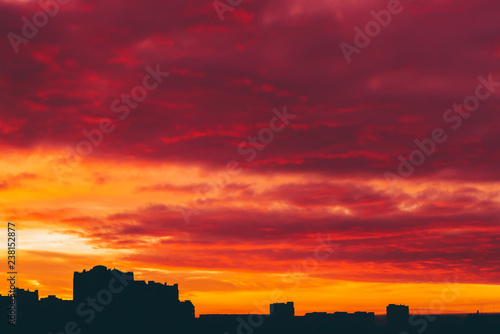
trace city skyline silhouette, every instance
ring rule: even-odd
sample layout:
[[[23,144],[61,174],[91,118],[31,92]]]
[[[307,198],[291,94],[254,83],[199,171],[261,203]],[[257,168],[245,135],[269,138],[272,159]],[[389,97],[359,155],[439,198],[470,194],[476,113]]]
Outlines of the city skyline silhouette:
[[[293,301],[270,303],[268,314],[195,314],[195,306],[188,300],[182,302],[179,298],[179,284],[167,285],[152,281],[135,280],[133,272],[126,272],[97,265],[91,269],[73,273],[73,300],[62,300],[53,295],[40,299],[38,290],[32,291],[15,288],[15,298],[0,295],[0,308],[5,309],[13,308],[15,326],[2,326],[9,332],[26,333],[33,331],[52,333],[107,333],[118,330],[124,333],[134,333],[146,330],[152,330],[167,333],[198,333],[202,330],[208,333],[227,333],[227,331],[238,333],[354,333],[364,334],[377,333],[395,334],[428,332],[433,333],[484,333],[500,329],[500,314],[480,314],[479,311],[466,315],[440,314],[411,314],[409,306],[392,304],[387,305],[385,317],[376,316],[374,312],[359,311],[351,313],[341,311],[329,312],[311,312],[298,317],[295,313],[295,306]]]

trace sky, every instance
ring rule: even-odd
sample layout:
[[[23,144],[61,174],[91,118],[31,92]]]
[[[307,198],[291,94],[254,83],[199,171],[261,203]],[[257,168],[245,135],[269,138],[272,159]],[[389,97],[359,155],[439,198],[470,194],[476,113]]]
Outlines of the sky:
[[[73,272],[100,265],[136,273],[136,279],[180,284],[180,300],[192,300],[198,313],[267,313],[269,302],[295,301],[296,315],[314,311],[371,311],[381,315],[389,302],[410,305],[410,312],[500,312],[500,168],[500,115],[500,3],[495,0],[344,1],[306,0],[243,1],[177,0],[168,1],[66,0],[48,6],[48,16],[37,1],[0,0],[0,196],[0,220],[17,223],[18,287],[39,290],[40,296],[54,295],[71,300]],[[0,280],[0,294],[8,291],[6,280]]]

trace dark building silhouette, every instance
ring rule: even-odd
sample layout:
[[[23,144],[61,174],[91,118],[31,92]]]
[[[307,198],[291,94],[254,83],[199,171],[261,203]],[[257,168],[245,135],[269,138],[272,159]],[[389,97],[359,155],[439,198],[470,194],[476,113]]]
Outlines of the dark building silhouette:
[[[270,315],[272,319],[280,320],[284,320],[291,319],[293,318],[295,314],[294,303],[292,302],[289,302],[285,303],[276,303],[270,304]]]
[[[21,289],[19,288],[15,288],[15,292],[17,301],[24,304],[33,304],[37,302],[38,302],[39,298],[38,290],[33,291]]]
[[[124,333],[138,333],[145,331],[181,333],[187,331],[192,331],[195,315],[194,305],[189,301],[180,301],[178,284],[170,285],[157,283],[153,281],[136,281],[132,272],[125,273],[115,269],[111,270],[103,266],[95,266],[92,270],[74,273],[73,288],[73,301],[59,299],[53,295],[40,299],[37,291],[16,289],[17,327],[6,327],[8,331],[19,333],[55,333],[68,332],[67,327],[72,332],[90,333],[94,334],[119,332]],[[0,297],[0,305],[5,311],[10,301],[9,297]]]
[[[359,334],[372,333],[373,327],[374,329],[375,316],[373,312],[357,312],[353,313],[343,312],[336,312],[332,313],[322,312],[314,312],[310,313],[306,313],[300,322],[301,326],[304,330],[310,329],[315,333],[352,333]]]
[[[500,314],[485,314],[477,312],[477,313],[467,315],[464,326],[467,332],[470,333],[474,332],[481,333],[500,333]]]
[[[189,300],[180,302],[178,284],[171,285],[163,284],[152,281],[135,281],[133,272],[122,272],[115,269],[111,270],[103,266],[95,266],[92,270],[74,273],[74,302],[77,307],[77,314],[86,316],[87,320],[92,319],[92,327],[96,330],[102,327],[108,327],[118,322],[127,330],[134,328],[138,330],[156,330],[160,328],[180,329],[184,325],[194,320],[195,316],[194,306]],[[91,318],[99,316],[97,320]],[[99,308],[93,304],[99,304]],[[100,307],[104,310],[99,311]]]
[[[389,304],[386,308],[387,324],[388,329],[392,331],[400,331],[409,328],[409,307],[404,305]]]
[[[3,310],[8,305],[10,301],[10,299],[8,296],[4,296],[0,295],[0,308],[1,306]]]
[[[114,269],[110,270],[103,266],[98,265],[88,271],[84,269],[82,273],[74,272],[73,285],[73,301],[78,302],[85,301],[86,298],[90,296],[96,296],[101,289],[109,288],[110,283],[112,285],[111,290],[118,278],[121,277],[130,281],[134,281],[134,276],[133,272],[124,273]]]
[[[45,298],[41,298],[39,301],[40,305],[46,306],[47,307],[51,307],[68,306],[72,304],[72,301],[68,300],[65,300],[58,298],[54,295],[50,295]]]
[[[0,317],[1,320],[2,318],[2,323],[0,323],[0,329],[3,328],[7,328],[7,324],[10,319],[10,312],[9,308],[11,300],[12,299],[8,296],[1,296],[0,294],[0,307],[1,313],[2,311],[5,316],[6,317]]]
[[[17,322],[29,321],[30,317],[30,310],[37,306],[38,301],[39,297],[38,290],[33,291],[16,288],[15,287],[17,319],[16,317]]]

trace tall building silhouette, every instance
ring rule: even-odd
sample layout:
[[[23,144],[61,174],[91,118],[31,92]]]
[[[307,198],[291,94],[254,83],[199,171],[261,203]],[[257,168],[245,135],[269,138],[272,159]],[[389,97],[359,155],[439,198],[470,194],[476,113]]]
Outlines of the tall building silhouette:
[[[74,272],[73,285],[73,300],[76,302],[80,302],[85,301],[86,298],[90,296],[96,296],[99,291],[103,289],[109,289],[113,290],[113,287],[116,281],[120,280],[120,277],[129,281],[134,281],[134,276],[133,272],[124,273],[115,269],[111,270],[104,266],[98,265],[88,271],[84,269],[83,272]]]
[[[133,272],[124,272],[114,269],[109,269],[104,266],[96,266],[89,271],[75,272],[73,286],[74,303],[77,307],[77,314],[82,315],[95,326],[100,328],[105,327],[107,328],[118,323],[128,330],[140,324],[139,329],[157,330],[159,328],[178,328],[195,318],[195,311],[194,306],[189,300],[180,302],[178,284],[171,285],[163,284],[152,281],[135,281]]]
[[[386,308],[387,324],[388,329],[394,331],[400,331],[409,328],[409,307],[404,305],[389,304]]]
[[[291,319],[293,318],[295,314],[294,303],[292,302],[288,302],[286,303],[276,303],[270,304],[270,315],[272,319],[281,320]]]

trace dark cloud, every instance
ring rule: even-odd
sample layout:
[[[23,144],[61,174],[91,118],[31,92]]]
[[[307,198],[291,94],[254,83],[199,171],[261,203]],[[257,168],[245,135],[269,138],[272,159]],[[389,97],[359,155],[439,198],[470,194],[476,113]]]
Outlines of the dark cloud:
[[[449,6],[433,1],[405,4],[405,8],[348,66],[338,46],[341,41],[352,42],[354,26],[362,26],[371,19],[369,11],[383,9],[387,2],[379,1],[360,6],[321,2],[311,7],[302,1],[245,3],[220,22],[210,2],[198,1],[168,2],[159,1],[119,3],[111,0],[97,2],[88,0],[66,5],[16,56],[5,38],[2,44],[2,76],[4,81],[2,118],[16,125],[16,131],[0,133],[2,144],[26,148],[49,142],[57,146],[76,145],[83,137],[81,130],[96,127],[95,119],[110,118],[117,121],[117,127],[92,154],[110,159],[133,159],[177,162],[216,166],[239,157],[235,147],[270,121],[272,108],[285,105],[301,116],[261,154],[254,168],[275,171],[317,171],[328,174],[351,174],[379,176],[386,170],[397,168],[397,155],[408,156],[415,148],[414,139],[423,139],[436,127],[447,127],[441,116],[447,108],[474,92],[478,76],[498,73],[498,47],[494,31],[500,29],[497,18],[500,6],[493,0],[454,3],[451,14]],[[441,175],[453,179],[499,180],[498,168],[494,168],[499,140],[495,125],[499,122],[496,94],[455,133],[450,133],[450,137],[414,176]],[[111,101],[140,84],[146,68],[158,64],[173,74],[122,122],[110,109]],[[20,31],[22,15],[30,16],[40,8],[35,3],[2,3],[3,32]]]

